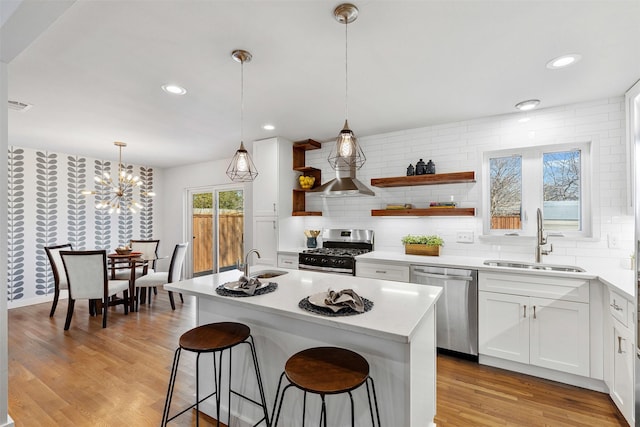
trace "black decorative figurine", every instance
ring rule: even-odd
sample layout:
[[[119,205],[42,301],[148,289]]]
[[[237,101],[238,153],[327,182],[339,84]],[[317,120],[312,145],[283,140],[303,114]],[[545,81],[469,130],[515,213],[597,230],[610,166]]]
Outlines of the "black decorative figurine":
[[[429,160],[426,166],[426,174],[435,174],[436,172],[435,164],[431,161],[433,160]]]
[[[426,165],[423,161],[423,159],[421,159],[416,163],[415,170],[415,174],[418,175],[422,175],[427,173]]]
[[[406,176],[411,176],[415,175],[415,170],[413,165],[411,163],[407,168]]]

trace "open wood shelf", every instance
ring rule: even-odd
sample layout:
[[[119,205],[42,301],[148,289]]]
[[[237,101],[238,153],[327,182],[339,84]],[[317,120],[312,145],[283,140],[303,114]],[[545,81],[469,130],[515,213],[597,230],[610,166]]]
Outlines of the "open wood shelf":
[[[313,176],[315,179],[314,186],[310,189],[294,188],[292,199],[292,216],[321,216],[323,212],[310,212],[306,211],[306,193],[321,185],[321,169],[306,166],[306,151],[313,150],[321,148],[321,143],[311,139],[293,142],[293,170],[300,172],[304,175]]]
[[[371,216],[475,216],[475,208],[426,208],[422,209],[393,209],[371,210]]]
[[[469,171],[467,172],[461,172],[434,174],[429,174],[409,176],[382,178],[371,178],[371,186],[386,188],[389,187],[415,186],[422,185],[433,185],[459,183],[464,183],[475,182],[475,171]]]

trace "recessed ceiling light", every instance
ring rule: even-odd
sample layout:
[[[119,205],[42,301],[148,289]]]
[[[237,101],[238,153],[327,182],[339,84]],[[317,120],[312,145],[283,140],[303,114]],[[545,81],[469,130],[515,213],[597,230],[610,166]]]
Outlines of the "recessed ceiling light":
[[[563,68],[576,63],[581,59],[581,55],[577,54],[567,54],[553,59],[546,64],[547,69],[558,69]]]
[[[169,84],[165,85],[163,85],[162,88],[165,92],[172,94],[179,95],[183,95],[187,92],[184,88],[177,85]]]
[[[266,130],[274,130],[275,128],[275,126],[270,124],[265,124],[264,126],[263,124],[263,129]]]
[[[525,111],[531,110],[535,108],[540,104],[540,100],[536,99],[531,99],[529,100],[523,101],[516,104],[515,106],[518,110]]]
[[[518,119],[518,122],[521,123],[525,123],[529,121],[530,121],[530,117],[525,117]]]

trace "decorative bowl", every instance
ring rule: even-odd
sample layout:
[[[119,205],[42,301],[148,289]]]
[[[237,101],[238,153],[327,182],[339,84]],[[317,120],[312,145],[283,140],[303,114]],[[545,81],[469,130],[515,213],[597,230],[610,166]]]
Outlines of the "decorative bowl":
[[[120,255],[128,255],[130,254],[132,250],[130,248],[126,247],[119,247],[115,249],[116,253]]]

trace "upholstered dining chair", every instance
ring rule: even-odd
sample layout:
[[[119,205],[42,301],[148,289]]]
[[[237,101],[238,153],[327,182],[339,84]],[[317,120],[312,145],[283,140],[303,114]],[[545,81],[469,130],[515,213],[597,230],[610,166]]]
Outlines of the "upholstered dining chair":
[[[90,315],[96,315],[96,300],[102,300],[102,327],[106,329],[108,308],[110,304],[109,298],[123,291],[123,302],[125,315],[128,314],[129,300],[129,280],[108,280],[106,250],[90,250],[88,251],[60,251],[68,281],[69,299],[68,307],[64,330],[68,330],[72,319],[76,299],[90,299]]]
[[[54,297],[50,313],[50,317],[54,316],[58,301],[60,292],[60,290],[68,290],[68,285],[67,278],[62,259],[60,256],[60,251],[69,251],[73,250],[72,245],[68,243],[59,245],[46,247],[44,248],[51,266],[54,279]]]
[[[136,266],[135,271],[135,277],[138,278],[145,274],[149,274],[155,272],[155,265],[157,257],[158,257],[157,252],[160,240],[134,240],[132,239],[129,246],[133,252],[140,252],[143,259],[151,259],[149,265],[141,266]],[[115,270],[115,279],[120,280],[129,280],[131,272],[127,262],[125,268],[119,268]]]
[[[172,256],[168,272],[156,272],[142,276],[135,280],[135,285],[136,311],[138,308],[141,290],[144,293],[144,289],[163,285],[169,283],[175,282],[180,280],[181,272],[187,250],[188,243],[180,243],[175,246]],[[172,310],[175,310],[175,304],[172,290],[168,292]]]

